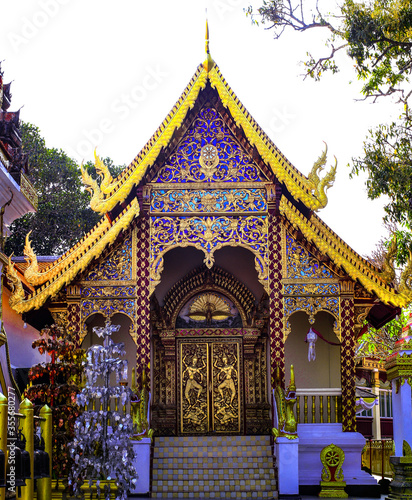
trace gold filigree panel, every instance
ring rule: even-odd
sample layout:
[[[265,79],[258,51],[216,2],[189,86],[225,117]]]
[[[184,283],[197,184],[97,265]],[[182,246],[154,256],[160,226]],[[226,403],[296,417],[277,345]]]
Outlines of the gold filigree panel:
[[[305,312],[308,316],[308,320],[310,324],[314,324],[315,320],[315,316],[318,312],[323,311],[328,312],[334,316],[335,320],[333,328],[333,331],[341,342],[341,330],[340,307],[339,297],[306,296],[298,296],[294,297],[290,296],[284,296],[284,323],[285,339],[287,338],[291,330],[289,319],[294,312],[301,311]]]
[[[82,280],[95,282],[100,281],[119,281],[130,280],[133,278],[132,273],[132,237],[130,235],[116,248],[108,255],[101,258],[99,262],[91,269]]]
[[[297,243],[286,230],[285,235],[286,267],[286,278],[303,279],[331,279],[336,278],[335,274],[317,259],[305,248]]]
[[[157,173],[153,181],[157,183],[233,182],[255,182],[267,180],[253,159],[244,149],[233,135],[216,109],[209,107],[204,107],[198,114],[193,123],[182,138],[177,147]]]
[[[203,251],[205,255],[204,263],[210,269],[214,263],[214,252],[226,246],[241,246],[251,251],[255,256],[255,267],[257,271],[259,280],[268,292],[268,222],[267,217],[250,216],[234,217],[218,216],[214,217],[151,217],[150,222],[150,293],[153,293],[160,280],[164,265],[164,254],[173,248],[191,246]]]
[[[152,214],[166,213],[175,215],[189,213],[248,213],[252,212],[267,213],[266,190],[261,188],[236,188],[228,189],[198,190],[176,189],[159,189],[153,190],[151,195],[150,210]]]
[[[179,410],[180,430],[181,434],[241,433],[243,424],[243,393],[241,371],[243,365],[240,340],[199,341],[195,339],[178,340],[179,350]]]

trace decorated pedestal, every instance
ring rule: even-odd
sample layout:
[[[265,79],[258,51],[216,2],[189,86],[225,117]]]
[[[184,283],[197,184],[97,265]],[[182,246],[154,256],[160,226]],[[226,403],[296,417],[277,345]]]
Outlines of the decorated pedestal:
[[[412,441],[412,425],[411,421],[412,409],[412,313],[409,317],[407,325],[403,328],[402,337],[396,344],[395,352],[387,358],[385,367],[387,371],[387,378],[392,382],[393,427],[395,450],[395,456],[390,457],[390,463],[394,466],[395,475],[393,480],[390,485],[390,494],[388,498],[395,500],[401,500],[412,499],[412,453],[411,449]]]
[[[323,468],[321,460],[321,453],[324,448],[332,443],[343,450],[345,457],[342,469],[347,486],[346,490],[350,496],[355,495],[373,497],[380,497],[380,488],[375,478],[360,469],[362,450],[365,444],[365,438],[358,432],[342,432],[342,424],[324,423],[322,424],[298,424],[297,430],[299,437],[299,477],[300,493],[305,494],[318,494],[320,489],[319,484]]]

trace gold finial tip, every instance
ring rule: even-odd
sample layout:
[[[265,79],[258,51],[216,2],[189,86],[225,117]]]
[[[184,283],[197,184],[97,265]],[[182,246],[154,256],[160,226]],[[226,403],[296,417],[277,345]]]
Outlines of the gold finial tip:
[[[203,64],[204,68],[208,72],[212,69],[215,63],[214,62],[210,54],[209,43],[209,31],[208,20],[206,16],[206,25],[205,44],[206,58]],[[207,12],[206,10],[206,14],[207,16]]]

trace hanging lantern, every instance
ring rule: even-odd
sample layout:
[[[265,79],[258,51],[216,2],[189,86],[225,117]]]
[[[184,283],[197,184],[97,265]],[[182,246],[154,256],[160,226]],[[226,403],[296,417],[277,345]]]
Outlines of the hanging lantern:
[[[317,340],[318,336],[312,328],[311,326],[306,336],[306,340],[305,340],[308,344],[308,361],[314,361],[316,358],[315,344]]]

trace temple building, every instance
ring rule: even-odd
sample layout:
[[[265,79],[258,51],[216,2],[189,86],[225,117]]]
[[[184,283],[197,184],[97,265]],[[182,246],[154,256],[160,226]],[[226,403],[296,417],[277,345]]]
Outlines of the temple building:
[[[396,316],[412,297],[406,285],[395,291],[390,276],[357,254],[324,223],[317,213],[327,205],[327,191],[334,181],[336,165],[320,175],[327,161],[326,150],[315,163],[307,178],[292,165],[254,120],[228,85],[209,51],[207,42],[207,56],[162,124],[128,167],[114,179],[102,161],[96,156],[97,181],[83,171],[83,180],[91,195],[91,208],[103,216],[98,224],[64,255],[41,268],[27,238],[25,251],[27,262],[23,284],[11,260],[8,269],[14,288],[9,300],[12,308],[29,319],[50,312],[56,322],[66,325],[68,334],[80,332],[85,348],[96,342],[91,328],[103,325],[106,319],[121,326],[116,339],[125,342],[129,360],[139,376],[145,368],[150,382],[150,427],[155,431],[151,496],[231,498],[272,498],[281,483],[275,481],[271,448],[273,435],[298,443],[297,454],[288,467],[296,472],[301,493],[320,485],[322,465],[320,451],[332,443],[344,451],[343,473],[350,492],[375,492],[376,481],[360,469],[360,455],[365,439],[356,431],[355,342],[366,323],[379,328]],[[294,410],[298,428],[284,426],[288,399],[298,399]],[[292,364],[295,371],[288,392]],[[278,456],[277,471],[282,467]]]
[[[28,177],[28,155],[22,151],[22,143],[20,127],[20,111],[10,111],[11,101],[11,83],[4,82],[2,69],[0,67],[0,274],[2,278],[0,286],[0,376],[1,392],[6,395],[10,389],[18,391],[12,373],[9,350],[16,354],[23,338],[27,346],[27,351],[19,356],[19,360],[25,366],[33,364],[35,357],[32,356],[31,343],[38,335],[38,331],[30,326],[26,329],[23,328],[24,323],[21,316],[10,308],[9,303],[10,290],[5,286],[4,270],[7,265],[7,258],[4,252],[4,246],[5,240],[8,235],[8,227],[13,221],[27,213],[37,211],[37,195]],[[24,281],[24,277],[20,274],[20,278]]]

